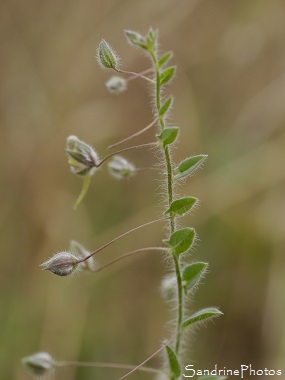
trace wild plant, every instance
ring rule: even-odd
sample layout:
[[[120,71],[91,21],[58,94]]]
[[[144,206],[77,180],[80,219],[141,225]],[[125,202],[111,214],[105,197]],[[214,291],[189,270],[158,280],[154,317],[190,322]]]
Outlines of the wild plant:
[[[111,363],[61,362],[55,361],[47,352],[41,352],[23,359],[23,364],[36,375],[40,376],[55,368],[65,366],[87,366],[125,369],[130,371],[119,379],[124,379],[136,371],[144,371],[150,374],[154,373],[160,379],[175,380],[193,376],[182,373],[186,363],[183,363],[182,351],[185,346],[185,333],[193,326],[210,320],[223,314],[217,307],[207,307],[189,315],[187,306],[189,296],[195,292],[209,265],[204,262],[192,262],[190,253],[196,239],[195,228],[187,226],[183,227],[183,217],[197,205],[197,198],[190,196],[178,197],[176,189],[177,184],[193,174],[205,161],[208,155],[202,154],[186,157],[177,166],[172,159],[173,148],[177,143],[180,129],[168,122],[173,103],[173,95],[167,95],[167,88],[175,75],[176,67],[168,64],[172,57],[172,51],[160,54],[158,48],[158,32],[151,28],[145,36],[133,31],[125,30],[125,36],[130,45],[139,49],[148,57],[151,64],[150,68],[140,73],[129,72],[121,69],[119,57],[111,46],[103,39],[97,48],[97,60],[102,69],[113,70],[116,74],[107,81],[106,85],[110,92],[119,93],[125,91],[130,81],[137,78],[146,81],[151,89],[151,96],[154,104],[152,121],[147,126],[109,147],[113,149],[120,145],[128,143],[150,129],[155,130],[153,141],[146,144],[129,146],[112,153],[101,160],[93,147],[75,136],[68,136],[66,150],[71,171],[78,176],[83,177],[83,186],[80,194],[75,203],[74,209],[83,201],[91,180],[97,169],[107,163],[110,174],[119,179],[123,179],[134,175],[139,170],[120,154],[133,149],[146,149],[150,147],[155,151],[155,158],[159,160],[158,173],[163,184],[165,202],[166,206],[160,218],[136,227],[118,236],[92,252],[87,251],[79,242],[72,241],[70,250],[56,254],[42,264],[42,268],[60,276],[67,276],[79,270],[85,270],[96,273],[117,262],[137,253],[149,250],[160,251],[171,261],[173,269],[170,275],[162,281],[162,289],[174,300],[175,326],[173,335],[165,339],[164,343],[142,363],[136,366]],[[160,246],[156,247],[139,248],[120,256],[101,267],[94,266],[93,258],[96,254],[125,236],[137,230],[158,222],[168,226],[165,238]],[[165,364],[163,370],[144,366],[148,360],[164,350]],[[215,380],[224,378],[215,375]]]

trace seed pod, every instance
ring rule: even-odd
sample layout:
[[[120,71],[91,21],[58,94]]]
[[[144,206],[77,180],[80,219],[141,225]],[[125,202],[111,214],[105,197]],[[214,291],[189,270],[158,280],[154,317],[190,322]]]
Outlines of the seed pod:
[[[54,362],[52,358],[48,353],[44,352],[40,352],[24,358],[21,361],[22,364],[28,371],[37,376],[42,376],[44,375],[52,369],[54,368]]]
[[[103,39],[102,39],[98,47],[97,52],[97,60],[99,65],[104,69],[117,69],[119,64],[119,58],[112,47]]]
[[[79,264],[78,263],[78,258],[70,253],[68,252],[59,252],[49,259],[40,265],[43,269],[44,270],[48,270],[57,275],[62,276],[67,276],[71,274],[75,271]]]

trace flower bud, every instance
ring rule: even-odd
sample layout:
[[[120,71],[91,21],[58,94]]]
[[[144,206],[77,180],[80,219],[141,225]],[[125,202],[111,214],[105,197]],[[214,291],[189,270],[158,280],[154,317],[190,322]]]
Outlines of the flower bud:
[[[111,46],[103,39],[102,39],[98,47],[97,52],[97,60],[99,65],[104,69],[117,69],[117,68],[119,64],[119,58]]]
[[[134,46],[138,46],[143,48],[146,49],[147,47],[146,38],[137,32],[129,30],[125,30],[125,35],[129,43]]]
[[[108,167],[110,174],[114,177],[118,179],[122,179],[133,176],[134,175],[136,170],[134,166],[124,158],[120,156],[114,156],[112,160],[108,163]]]
[[[43,263],[41,265],[43,269],[44,270],[48,270],[57,275],[62,276],[67,276],[74,272],[77,268],[79,264],[78,263],[78,258],[74,255],[68,252],[59,252],[49,259]]]
[[[106,86],[108,90],[112,93],[117,94],[119,94],[123,92],[127,89],[127,82],[124,78],[117,76],[113,76],[106,82]]]
[[[70,250],[78,259],[82,259],[88,256],[89,256],[90,252],[86,249],[79,243],[76,241],[72,240],[70,243]],[[93,257],[90,257],[90,258],[80,263],[82,269],[88,270],[92,272],[95,268],[95,265]]]
[[[44,375],[52,369],[54,368],[54,362],[52,358],[48,353],[44,352],[40,352],[27,357],[26,357],[21,360],[22,365],[29,371],[33,374],[37,376],[42,376]]]
[[[80,140],[75,136],[69,136],[67,139],[67,145],[66,150],[69,158],[68,161],[71,171],[75,174],[83,176],[88,174],[93,175],[96,170],[96,166],[98,165],[99,159],[97,154],[91,146]]]

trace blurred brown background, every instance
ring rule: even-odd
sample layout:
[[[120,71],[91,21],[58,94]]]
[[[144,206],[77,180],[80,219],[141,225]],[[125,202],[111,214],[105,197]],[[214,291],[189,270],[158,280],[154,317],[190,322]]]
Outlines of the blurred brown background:
[[[181,127],[180,144],[173,154],[176,162],[192,154],[206,153],[210,155],[204,169],[180,187],[180,194],[198,196],[201,207],[184,221],[198,230],[200,240],[193,254],[193,258],[210,262],[210,272],[193,300],[193,310],[211,305],[220,306],[225,315],[205,329],[200,329],[189,341],[188,363],[195,363],[197,368],[210,368],[214,363],[234,369],[240,365],[249,363],[258,368],[284,369],[285,340],[284,311],[284,239],[285,79],[285,4],[283,0],[223,0],[177,1],[171,0],[41,1],[1,0],[0,7],[1,174],[0,339],[0,379],[24,380],[31,378],[19,365],[20,357],[42,350],[50,352],[56,359],[138,363],[158,348],[162,339],[168,336],[168,320],[172,315],[162,299],[159,290],[161,279],[166,273],[164,260],[157,252],[140,255],[97,275],[83,275],[62,279],[40,270],[39,264],[53,253],[68,248],[70,239],[75,239],[92,250],[130,228],[158,217],[162,209],[155,172],[143,172],[126,182],[117,182],[103,169],[94,176],[88,196],[75,213],[71,207],[80,190],[81,180],[70,173],[64,149],[66,137],[71,133],[90,143],[104,156],[108,145],[142,128],[152,120],[149,90],[143,81],[131,82],[127,92],[119,96],[110,95],[104,87],[110,73],[100,71],[95,59],[96,46],[103,37],[120,53],[124,69],[139,71],[149,67],[149,62],[125,41],[123,29],[133,29],[145,34],[150,26],[159,29],[161,50],[173,49],[178,70],[171,90],[176,99],[171,122]],[[160,224],[134,233],[98,255],[97,261],[102,263],[131,249],[158,244],[163,236]],[[94,369],[75,370],[69,369],[56,372],[54,378],[63,380],[116,379],[125,372]],[[140,167],[152,166],[158,160],[149,152],[140,150],[124,155]],[[137,142],[151,141],[154,134],[150,132]],[[133,379],[153,378],[149,375],[134,374]],[[151,364],[158,367],[161,361],[157,357]]]

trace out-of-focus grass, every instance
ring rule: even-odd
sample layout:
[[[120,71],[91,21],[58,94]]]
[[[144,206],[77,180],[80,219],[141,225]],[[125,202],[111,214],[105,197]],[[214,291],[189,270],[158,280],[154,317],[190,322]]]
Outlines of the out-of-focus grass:
[[[197,258],[209,261],[211,270],[193,303],[193,309],[210,305],[220,305],[226,316],[188,340],[191,349],[185,359],[207,369],[214,363],[230,368],[251,362],[254,366],[282,368],[285,349],[285,330],[282,316],[285,308],[282,293],[284,286],[284,173],[285,71],[284,25],[285,7],[283,1],[184,1],[144,1],[72,2],[56,1],[42,2],[13,0],[0,3],[1,152],[0,169],[1,202],[0,313],[0,374],[3,379],[29,379],[18,363],[21,357],[39,350],[49,351],[58,359],[89,360],[138,363],[155,350],[168,332],[169,310],[159,296],[160,279],[165,273],[163,261],[157,253],[145,254],[96,276],[84,275],[63,279],[41,271],[38,265],[55,251],[68,248],[70,239],[77,239],[88,248],[92,249],[132,227],[157,217],[162,209],[159,196],[155,195],[159,185],[153,172],[142,173],[128,182],[115,182],[102,170],[96,174],[86,201],[73,213],[72,205],[80,189],[80,180],[69,173],[64,150],[66,135],[74,134],[94,145],[101,155],[105,154],[107,145],[143,127],[152,119],[147,87],[139,81],[130,84],[128,92],[117,98],[108,94],[104,86],[109,74],[100,71],[94,59],[96,46],[103,36],[120,53],[125,68],[138,71],[148,67],[148,62],[125,42],[122,30],[128,28],[146,32],[149,26],[160,29],[161,49],[173,49],[178,70],[172,90],[175,96],[175,105],[171,122],[181,126],[180,145],[173,155],[177,162],[188,154],[209,153],[209,159],[204,169],[180,188],[181,193],[198,196],[202,207],[186,221],[197,228],[201,241],[192,255]],[[133,248],[159,244],[162,229],[157,225],[127,238],[97,256],[102,263]],[[118,372],[93,370],[62,370],[54,377],[62,379],[117,378]],[[142,168],[157,162],[150,152],[129,152],[127,156]],[[153,135],[149,132],[140,142],[150,141]],[[153,365],[160,365],[157,357]],[[146,377],[138,374],[137,379]]]

